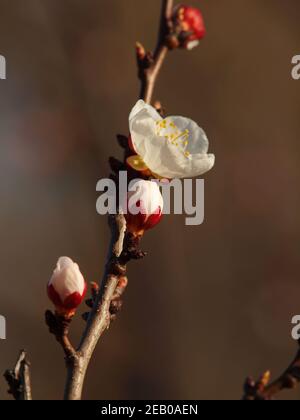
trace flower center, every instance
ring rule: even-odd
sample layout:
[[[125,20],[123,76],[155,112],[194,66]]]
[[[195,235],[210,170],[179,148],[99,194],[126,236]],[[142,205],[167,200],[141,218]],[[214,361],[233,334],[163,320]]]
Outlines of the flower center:
[[[170,143],[176,147],[178,147],[186,158],[190,158],[191,154],[187,149],[189,144],[189,135],[190,133],[188,129],[181,131],[171,119],[166,118],[166,119],[156,122],[156,135],[160,137],[164,137],[165,140]]]

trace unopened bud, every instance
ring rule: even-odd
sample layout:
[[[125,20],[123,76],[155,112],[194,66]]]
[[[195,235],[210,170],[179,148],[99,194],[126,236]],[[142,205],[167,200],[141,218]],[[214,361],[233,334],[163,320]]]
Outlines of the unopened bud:
[[[156,226],[160,221],[162,217],[163,207],[163,198],[159,188],[155,182],[149,181],[139,180],[133,186],[127,197],[127,207],[124,212],[127,223],[127,230],[135,236],[142,236],[144,232]]]
[[[144,59],[146,55],[146,51],[142,44],[138,42],[136,44],[136,52],[138,60],[144,60]]]
[[[47,287],[48,296],[55,306],[57,314],[69,317],[73,316],[77,308],[82,302],[86,293],[87,287],[86,283],[80,271],[79,266],[67,257],[61,257],[58,261],[57,265]]]
[[[202,14],[199,9],[192,7],[183,5],[179,5],[179,6],[175,8],[173,15],[174,30],[178,40],[181,48],[184,48],[190,50],[194,48],[198,45],[200,40],[205,36],[206,32],[204,20]]]

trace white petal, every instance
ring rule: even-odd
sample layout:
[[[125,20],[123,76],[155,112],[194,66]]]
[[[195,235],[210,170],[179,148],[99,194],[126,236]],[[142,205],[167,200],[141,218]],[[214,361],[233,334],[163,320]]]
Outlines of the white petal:
[[[144,101],[143,100],[139,100],[134,107],[131,112],[129,117],[129,121],[133,120],[140,112],[144,111],[148,113],[154,120],[162,120],[162,119],[161,115],[157,112],[155,108],[148,104]]]
[[[209,142],[205,132],[201,127],[199,127],[197,123],[190,119],[179,116],[174,116],[172,117],[168,117],[167,120],[173,122],[183,134],[187,129],[189,132],[188,145],[187,150],[192,154],[200,153],[205,154],[208,152]],[[180,138],[179,141],[180,143]]]
[[[163,120],[153,107],[146,104],[140,100],[130,115],[130,130],[133,143],[136,151],[143,159],[146,164],[152,172],[162,177],[171,178],[189,178],[202,175],[214,166],[214,155],[207,155],[209,144],[207,137],[205,133],[195,122],[190,119],[176,116],[167,118]]]
[[[133,109],[129,117],[129,122],[131,135],[134,147],[136,151],[143,159],[149,155],[153,149],[152,145],[155,134],[156,122],[162,120],[161,116],[157,113],[155,109],[149,105],[147,105],[144,101],[140,100]],[[145,161],[146,165],[148,163]]]
[[[57,266],[54,272],[49,284],[51,284],[59,295],[62,302],[69,296],[77,291],[81,295],[83,294],[85,286],[85,282],[83,276],[80,271],[79,266],[75,263],[68,257],[61,257],[58,261]]]
[[[57,263],[57,269],[61,269],[66,267],[73,266],[74,263],[71,258],[67,257],[60,257]]]
[[[200,43],[198,40],[194,40],[187,43],[187,49],[190,50],[191,50],[197,47]]]

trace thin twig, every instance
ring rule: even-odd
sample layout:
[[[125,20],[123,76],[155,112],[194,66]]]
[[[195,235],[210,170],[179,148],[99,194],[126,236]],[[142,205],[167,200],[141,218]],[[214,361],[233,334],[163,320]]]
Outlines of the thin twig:
[[[70,341],[68,336],[69,332],[70,325],[72,321],[72,317],[70,318],[66,318],[63,316],[56,313],[51,313],[53,311],[47,310],[45,314],[45,321],[49,328],[50,333],[54,335],[56,339],[61,345],[65,354],[67,365],[70,360],[74,358],[76,352]]]
[[[245,385],[245,391],[244,400],[270,400],[274,399],[277,394],[284,390],[288,390],[295,389],[300,383],[300,340],[299,342],[299,348],[295,358],[291,364],[281,376],[273,382],[269,384],[270,377],[270,373],[266,372],[260,379],[257,383],[250,378],[248,378]]]
[[[174,0],[162,0],[162,6],[161,19],[157,44],[154,53],[145,54],[144,56],[138,56],[139,77],[141,81],[140,99],[143,99],[146,103],[151,103],[154,91],[155,84],[160,71],[169,49],[166,42],[168,34],[170,33],[172,23],[171,18],[174,4]]]
[[[87,326],[84,333],[79,347],[67,364],[68,370],[68,374],[65,392],[65,400],[80,400],[85,377],[88,366],[96,346],[101,336],[109,327],[114,316],[111,312],[111,305],[114,300],[121,297],[127,285],[126,270],[126,265],[130,260],[143,258],[146,255],[139,250],[139,239],[134,237],[130,233],[125,235],[126,229],[126,221],[123,215],[110,216],[110,223],[113,240],[111,244],[110,251],[103,281],[92,311],[87,322]]]
[[[112,238],[104,277],[101,288],[87,323],[81,342],[74,358],[68,366],[68,374],[65,392],[65,400],[80,400],[82,395],[82,390],[85,376],[91,358],[99,339],[105,330],[109,329],[110,321],[110,305],[115,293],[119,280],[119,276],[124,275],[124,267],[120,267],[119,260],[123,249],[126,227],[126,222],[124,216],[119,215],[110,217],[111,234]]]
[[[4,375],[9,387],[8,393],[13,395],[16,400],[32,400],[31,384],[30,369],[30,364],[27,358],[27,354],[23,349],[20,354],[14,369],[12,370],[7,370]]]

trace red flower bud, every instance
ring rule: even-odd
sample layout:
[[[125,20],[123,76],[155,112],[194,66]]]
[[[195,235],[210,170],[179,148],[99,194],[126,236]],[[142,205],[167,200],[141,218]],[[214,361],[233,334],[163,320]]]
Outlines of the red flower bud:
[[[204,20],[202,15],[199,9],[192,7],[180,5],[174,9],[173,20],[176,34],[177,34],[181,48],[192,49],[198,45],[200,40],[205,36],[206,32]]]
[[[131,192],[128,194],[127,201],[127,208],[125,213],[125,217],[127,222],[127,230],[136,236],[142,236],[144,232],[155,227],[160,221],[162,217],[163,207],[163,199],[159,187],[155,182],[150,181],[139,180],[134,185]]]
[[[67,257],[61,257],[58,261],[57,265],[47,287],[48,296],[55,306],[58,314],[70,317],[74,315],[76,309],[82,302],[85,296],[87,289],[86,283],[80,271],[79,266]]]

